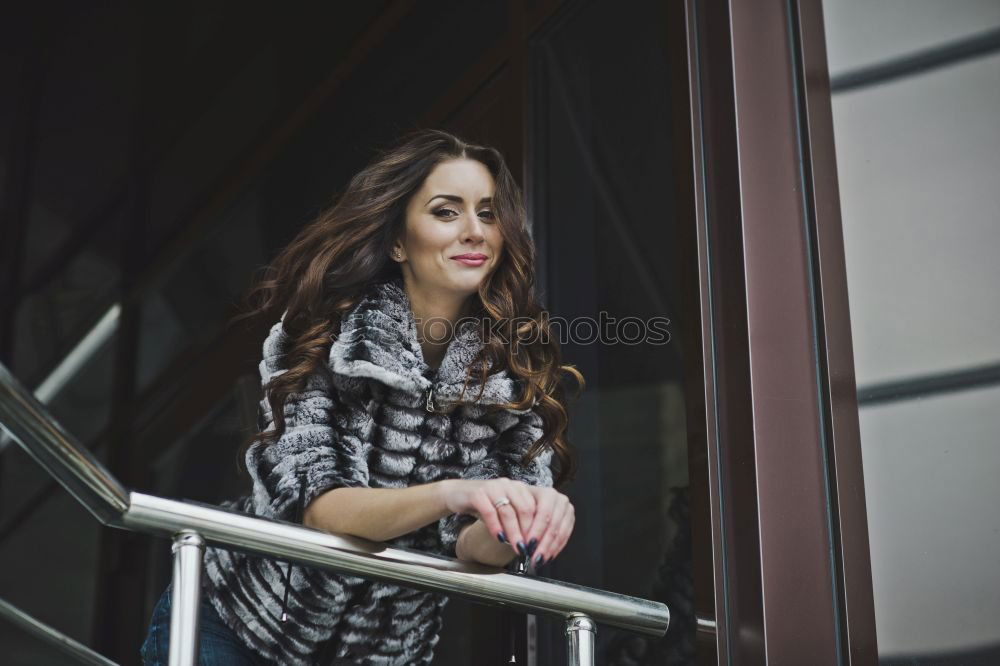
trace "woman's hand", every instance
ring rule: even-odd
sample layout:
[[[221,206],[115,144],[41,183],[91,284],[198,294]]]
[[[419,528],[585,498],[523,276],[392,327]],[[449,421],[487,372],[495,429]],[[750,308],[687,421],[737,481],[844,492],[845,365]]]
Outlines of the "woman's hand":
[[[575,511],[566,496],[552,488],[534,486],[506,478],[475,480],[455,479],[442,485],[446,507],[452,512],[476,515],[499,541],[509,544],[516,554],[535,556],[536,567],[548,561],[562,550],[571,535],[575,520]],[[511,502],[497,507],[495,503],[504,496]]]
[[[450,512],[475,515],[485,524],[491,534],[500,542],[509,544],[516,554],[523,554],[518,547],[528,549],[524,535],[534,516],[536,504],[535,498],[528,484],[503,477],[489,480],[454,479],[446,481],[442,486],[446,507]],[[495,503],[505,496],[510,502],[497,507]]]
[[[533,564],[537,568],[550,561],[563,550],[571,535],[575,524],[575,509],[566,495],[550,487],[529,486],[529,490],[535,497],[535,510],[533,519],[526,533],[529,553],[532,557]]]

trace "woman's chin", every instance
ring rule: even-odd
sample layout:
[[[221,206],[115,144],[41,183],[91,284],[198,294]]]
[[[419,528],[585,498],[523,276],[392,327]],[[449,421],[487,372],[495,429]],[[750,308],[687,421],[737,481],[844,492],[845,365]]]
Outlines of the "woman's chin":
[[[449,282],[451,283],[453,290],[463,293],[467,295],[478,291],[480,285],[486,274],[484,270],[478,269],[463,268],[460,272],[452,272]]]
[[[467,296],[477,293],[480,285],[487,275],[486,267],[472,268],[464,267],[444,268],[441,273],[426,281],[425,286],[431,290],[441,292],[449,291],[463,296]],[[414,274],[413,278],[416,284],[420,284],[422,280]]]

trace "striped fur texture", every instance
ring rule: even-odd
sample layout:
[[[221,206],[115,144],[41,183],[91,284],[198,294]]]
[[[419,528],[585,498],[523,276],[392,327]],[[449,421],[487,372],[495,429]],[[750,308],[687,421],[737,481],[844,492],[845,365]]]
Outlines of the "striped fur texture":
[[[542,434],[542,421],[536,411],[501,409],[488,414],[486,406],[516,399],[518,385],[505,371],[489,376],[481,401],[443,413],[446,402],[459,396],[468,365],[482,344],[474,326],[456,332],[436,373],[424,362],[411,306],[400,279],[372,285],[342,323],[341,332],[330,349],[329,372],[315,372],[302,392],[290,397],[285,405],[286,431],[277,442],[265,448],[257,443],[247,451],[246,461],[253,483],[251,493],[224,505],[255,515],[295,522],[302,492],[306,504],[319,494],[336,487],[404,487],[449,478],[484,479],[507,477],[535,485],[552,486],[551,451],[546,451],[528,464],[519,463],[523,454]],[[442,626],[441,614],[446,596],[297,566],[291,569],[287,622],[281,621],[286,565],[241,553],[207,548],[205,592],[225,622],[267,662],[286,665],[340,663],[403,665],[431,663]],[[458,532],[475,517],[456,513],[386,543],[453,557]],[[262,385],[284,370],[279,362],[289,340],[279,320],[264,341],[260,372]],[[269,404],[263,399],[260,406],[268,429],[274,429]],[[480,385],[472,380],[466,396],[476,396]],[[428,391],[433,388],[433,412],[426,410]]]

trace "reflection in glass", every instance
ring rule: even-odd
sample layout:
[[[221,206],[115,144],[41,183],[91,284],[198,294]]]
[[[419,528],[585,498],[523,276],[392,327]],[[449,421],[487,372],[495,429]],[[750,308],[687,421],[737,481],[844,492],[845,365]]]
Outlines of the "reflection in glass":
[[[530,185],[536,238],[541,246],[544,303],[553,317],[571,323],[563,360],[576,365],[587,379],[587,390],[572,407],[569,436],[580,457],[580,469],[569,494],[577,510],[577,528],[564,553],[552,563],[552,577],[667,603],[673,620],[666,637],[657,641],[602,627],[598,632],[598,663],[621,664],[687,663],[693,656],[694,642],[686,431],[678,311],[682,283],[675,251],[677,226],[674,208],[667,59],[661,30],[665,20],[656,4],[641,5],[624,14],[611,2],[593,2],[570,13],[532,44],[535,179]],[[561,664],[559,627],[543,620],[540,624],[540,660]],[[637,332],[655,318],[669,320],[666,344]],[[620,76],[624,70],[647,78]]]

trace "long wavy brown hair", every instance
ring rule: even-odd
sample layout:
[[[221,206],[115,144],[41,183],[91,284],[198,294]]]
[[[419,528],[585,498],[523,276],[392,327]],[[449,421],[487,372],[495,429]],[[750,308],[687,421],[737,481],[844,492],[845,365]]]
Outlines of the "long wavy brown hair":
[[[389,257],[393,242],[403,234],[407,203],[438,163],[457,158],[476,159],[488,168],[494,180],[493,212],[504,242],[500,262],[483,280],[476,295],[471,296],[468,311],[490,325],[481,326],[483,348],[470,365],[466,387],[474,376],[485,387],[487,376],[505,369],[524,389],[520,399],[497,408],[528,409],[532,404],[543,420],[543,435],[525,454],[526,463],[550,446],[556,461],[554,483],[558,488],[575,477],[576,461],[566,437],[568,417],[564,378],[571,375],[577,382],[576,396],[586,386],[582,375],[574,366],[562,364],[560,346],[550,331],[548,318],[535,297],[535,248],[528,229],[522,195],[500,152],[492,147],[472,144],[439,129],[416,129],[404,135],[394,146],[378,151],[374,159],[351,179],[346,188],[259,273],[232,322],[247,319],[274,322],[284,313],[283,326],[290,339],[283,366],[288,370],[271,379],[263,389],[274,419],[274,429],[256,433],[244,443],[243,451],[258,440],[270,445],[285,433],[284,403],[289,396],[303,391],[309,376],[327,361],[334,332],[339,332],[342,318],[357,304],[363,291],[372,283],[401,277],[400,266]]]

